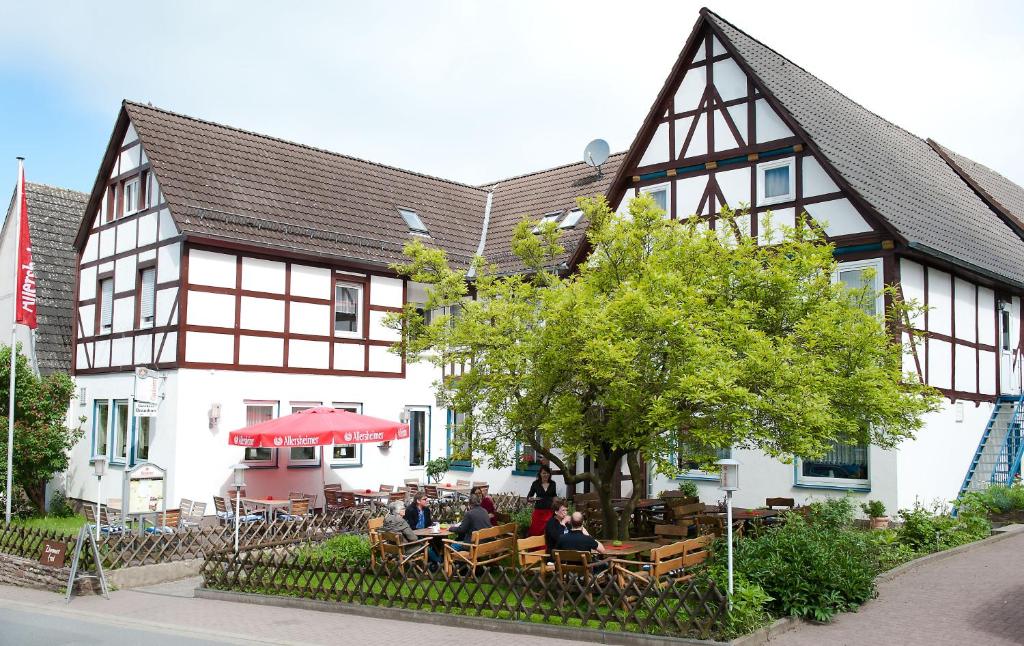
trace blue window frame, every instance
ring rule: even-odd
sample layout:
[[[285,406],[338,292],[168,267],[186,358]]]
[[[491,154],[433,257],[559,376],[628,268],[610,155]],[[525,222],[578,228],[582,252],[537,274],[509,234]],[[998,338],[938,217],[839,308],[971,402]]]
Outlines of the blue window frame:
[[[451,410],[447,410],[447,455],[450,459],[453,454],[466,455],[471,455],[471,446],[464,443],[460,446],[454,446],[455,438],[459,428],[464,423],[465,413],[456,413]],[[450,469],[458,471],[473,471],[473,464],[471,459],[452,459]]]
[[[408,406],[407,409],[410,434],[409,441],[409,466],[417,467],[424,466],[430,458],[429,448],[430,444],[429,438],[430,430],[430,406]]]

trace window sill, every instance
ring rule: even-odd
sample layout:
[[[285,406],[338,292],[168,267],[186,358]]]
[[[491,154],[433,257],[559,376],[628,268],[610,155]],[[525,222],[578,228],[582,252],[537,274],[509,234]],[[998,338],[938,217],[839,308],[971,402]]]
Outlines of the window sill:
[[[318,464],[291,464],[287,465],[287,469],[307,469],[318,468],[322,465]]]
[[[343,464],[339,463],[340,464],[330,464],[328,468],[335,469],[359,468],[363,466],[362,463]]]
[[[449,471],[454,471],[471,472],[475,470],[472,464],[460,464],[452,463],[449,467]]]
[[[257,463],[243,462],[248,468],[253,469],[270,469],[277,468],[277,464]]]
[[[515,469],[512,471],[512,475],[517,476],[527,476],[535,478],[537,477],[539,469],[533,470],[521,470]]]
[[[871,492],[871,486],[869,483],[861,484],[852,484],[844,485],[840,484],[812,483],[799,482],[792,486],[796,488],[826,490],[840,491],[867,492]]]
[[[690,474],[686,475],[680,475],[676,476],[675,480],[686,480],[709,481],[719,481],[720,479],[719,475],[715,474]]]

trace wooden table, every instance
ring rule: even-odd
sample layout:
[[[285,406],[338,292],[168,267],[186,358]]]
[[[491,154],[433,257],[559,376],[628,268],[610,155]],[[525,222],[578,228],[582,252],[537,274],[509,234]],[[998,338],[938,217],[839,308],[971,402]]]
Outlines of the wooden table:
[[[368,491],[364,490],[343,490],[342,493],[348,493],[353,495],[358,500],[368,501],[372,502],[377,501],[384,501],[388,500],[390,496],[390,492],[374,491]]]
[[[469,497],[473,486],[462,485],[464,486],[445,484],[437,486],[439,496],[443,495],[446,492],[450,492],[462,497]]]
[[[770,518],[778,516],[783,512],[779,510],[767,509],[733,508],[732,513],[733,520],[761,520],[766,518]],[[717,515],[725,516],[725,512],[716,512]]]
[[[614,546],[611,541],[602,541],[606,551],[606,556],[615,557],[632,556],[643,552],[647,552],[655,548],[662,547],[658,543],[643,541],[634,541],[626,540],[619,546]]]
[[[273,523],[276,517],[275,508],[282,507],[286,509],[290,506],[291,501],[287,499],[269,498],[252,498],[242,497],[241,500],[244,503],[248,503],[263,507],[269,516],[266,522]],[[231,508],[233,512],[234,507]]]
[[[437,537],[442,538],[451,535],[447,528],[443,528],[436,532],[430,527],[420,529],[413,529],[414,533],[419,537],[423,538],[428,537]]]

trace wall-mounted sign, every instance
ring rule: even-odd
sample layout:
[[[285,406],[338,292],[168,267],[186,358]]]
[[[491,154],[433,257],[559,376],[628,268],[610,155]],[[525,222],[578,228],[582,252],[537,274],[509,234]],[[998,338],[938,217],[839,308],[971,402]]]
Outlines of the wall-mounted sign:
[[[60,568],[64,564],[67,546],[66,543],[48,540],[44,542],[39,560],[42,565],[55,568]]]
[[[155,373],[145,368],[137,368],[135,375],[135,390],[134,397],[137,402],[145,402],[155,404],[159,402],[160,398],[159,389],[161,377]]]
[[[134,404],[135,408],[134,417],[153,417],[157,416],[158,408],[158,404],[155,402],[148,402],[135,400]]]

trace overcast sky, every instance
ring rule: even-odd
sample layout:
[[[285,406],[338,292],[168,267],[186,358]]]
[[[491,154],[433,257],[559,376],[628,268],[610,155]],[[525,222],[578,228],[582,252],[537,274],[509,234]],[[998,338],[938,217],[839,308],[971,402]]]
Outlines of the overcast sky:
[[[581,159],[586,142],[601,136],[617,151],[628,147],[697,18],[701,2],[397,2],[130,2],[34,2],[6,2],[0,13],[0,179],[15,176],[15,155],[25,155],[28,179],[89,191],[123,97],[187,114],[384,163],[471,183],[481,183]],[[1019,120],[1024,108],[1024,2],[739,2],[712,2],[710,8],[875,112],[923,137],[927,136],[1024,184],[1024,131]]]

